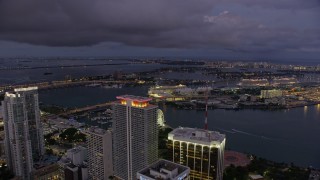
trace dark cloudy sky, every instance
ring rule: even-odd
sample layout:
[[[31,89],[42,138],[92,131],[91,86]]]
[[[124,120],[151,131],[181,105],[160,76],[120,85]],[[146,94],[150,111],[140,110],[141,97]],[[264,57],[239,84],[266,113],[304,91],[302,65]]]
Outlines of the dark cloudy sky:
[[[280,59],[285,58],[316,59],[320,57],[320,0],[0,0],[0,56],[134,56],[190,56],[240,58],[267,58]]]

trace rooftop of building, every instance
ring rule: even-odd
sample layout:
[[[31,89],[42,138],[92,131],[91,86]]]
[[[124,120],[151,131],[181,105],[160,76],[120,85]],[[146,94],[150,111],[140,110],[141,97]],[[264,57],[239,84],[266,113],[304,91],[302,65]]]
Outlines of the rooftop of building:
[[[15,88],[13,92],[12,91],[8,92],[5,93],[5,96],[8,97],[12,98],[21,97],[21,92],[26,92],[31,91],[38,90],[38,87],[27,87],[25,88]]]
[[[82,151],[86,149],[87,148],[85,148],[81,146],[78,146],[74,148],[68,150],[68,152],[75,153],[81,152]]]
[[[10,92],[6,92],[5,95],[5,97],[12,98],[21,97],[20,94],[18,94]]]
[[[249,179],[254,180],[260,180],[264,178],[264,177],[258,174],[250,174],[249,177]]]
[[[174,163],[170,161],[162,159],[159,160],[151,165],[137,172],[140,174],[146,176],[150,178],[160,180],[169,179],[171,178],[162,178],[158,176],[156,178],[156,173],[152,173],[152,172],[156,172],[165,175],[163,176],[167,176],[171,171],[172,175],[173,176],[172,178],[183,175],[187,172],[189,173],[190,169],[191,168],[178,164]],[[174,173],[172,173],[173,171],[177,171]]]
[[[72,168],[76,168],[77,166],[71,163],[67,165],[68,167]]]
[[[95,126],[89,128],[88,127],[87,132],[95,133],[96,134],[103,135],[107,133],[108,131],[109,130],[102,129]]]
[[[137,96],[131,95],[121,95],[123,96],[118,96],[115,98],[122,100],[127,100],[141,102],[148,102],[152,100],[152,98],[146,97]]]
[[[202,129],[192,128],[182,127],[180,127],[173,130],[173,131],[169,133],[169,138],[170,136],[174,138],[174,139],[178,139],[180,138],[194,140],[202,142],[211,142],[213,141],[221,143],[225,140],[225,135],[215,131],[211,131]]]
[[[34,164],[34,168],[36,169],[41,168],[45,166],[47,166],[51,164],[53,164],[59,161],[59,156],[51,155],[44,155],[42,159],[40,160],[42,161],[35,161]]]
[[[73,163],[71,161],[71,159],[70,159],[65,156],[64,156],[57,162],[60,164],[64,164],[65,165]]]
[[[40,177],[52,172],[58,171],[59,169],[59,168],[58,164],[49,164],[51,165],[44,166],[39,169],[35,170],[33,170],[32,175],[33,173],[33,177]]]
[[[137,96],[129,95],[123,95],[121,96],[117,96],[116,98],[120,100],[113,103],[116,105],[122,105],[129,106],[137,108],[148,109],[156,108],[158,106],[149,103],[152,99],[153,98]]]

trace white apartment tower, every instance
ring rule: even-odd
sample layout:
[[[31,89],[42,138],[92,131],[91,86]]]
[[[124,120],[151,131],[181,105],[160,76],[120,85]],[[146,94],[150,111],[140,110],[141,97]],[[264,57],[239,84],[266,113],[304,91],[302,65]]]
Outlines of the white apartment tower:
[[[40,114],[38,98],[37,87],[31,87],[27,88],[23,88],[15,89],[13,93],[6,93],[4,99],[2,103],[5,134],[5,148],[7,163],[9,168],[15,175],[20,177],[23,179],[30,179],[30,177],[34,161],[38,161],[44,153],[44,144],[43,131],[42,126],[40,120]]]
[[[157,106],[149,104],[150,98],[129,95],[117,96],[118,102],[113,103],[113,145],[114,175],[118,178],[128,180],[136,179],[136,175],[138,171],[148,166],[158,160],[158,141]]]
[[[112,150],[112,135],[111,131],[98,128],[94,127],[91,128],[90,128],[86,131],[87,137],[87,147],[88,169],[88,173],[89,179],[93,180],[97,180],[108,179],[110,178],[108,177],[113,175],[113,171]]]

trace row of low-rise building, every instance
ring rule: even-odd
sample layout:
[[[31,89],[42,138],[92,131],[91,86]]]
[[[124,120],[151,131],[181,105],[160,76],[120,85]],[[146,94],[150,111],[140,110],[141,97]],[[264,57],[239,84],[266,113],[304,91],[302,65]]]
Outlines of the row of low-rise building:
[[[178,84],[180,85],[172,86],[156,86],[149,88],[148,93],[149,96],[152,97],[159,99],[165,99],[169,101],[173,101],[183,100],[182,96],[188,96],[202,94],[208,91],[208,92],[212,90],[212,87],[202,87],[192,88],[185,86],[187,85]]]
[[[262,98],[269,99],[267,98],[282,97],[283,95],[283,91],[278,89],[273,89],[271,90],[261,90],[261,94],[260,97]]]
[[[275,78],[271,80],[265,79],[242,79],[238,84],[239,86],[244,87],[256,87],[273,86],[279,86],[292,85],[298,83],[298,80],[295,78],[290,77],[288,78]]]

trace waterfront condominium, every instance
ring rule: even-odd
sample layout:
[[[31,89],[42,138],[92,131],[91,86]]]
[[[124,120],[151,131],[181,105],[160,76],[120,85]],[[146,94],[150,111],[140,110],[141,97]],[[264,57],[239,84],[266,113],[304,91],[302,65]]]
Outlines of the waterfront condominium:
[[[14,173],[15,176],[18,176],[22,179],[30,179],[31,172],[33,167],[33,162],[40,160],[44,153],[44,146],[43,131],[42,126],[40,120],[40,114],[38,98],[37,87],[30,87],[28,88],[23,88],[15,89],[13,93],[7,92],[2,103],[5,134],[5,143],[6,161],[10,170]]]
[[[113,103],[113,147],[114,169],[114,175],[118,178],[128,180],[136,179],[136,173],[140,170],[148,166],[158,160],[158,141],[157,106],[149,104],[150,98],[126,95],[116,97],[120,101]]]
[[[178,127],[168,134],[168,140],[169,160],[171,160],[175,163],[190,167],[190,180],[200,180],[204,179],[213,180],[223,180],[224,160],[224,153],[225,143],[226,139],[224,135],[217,132],[204,130],[201,129]]]
[[[113,175],[113,171],[112,150],[112,133],[110,130],[106,130],[94,127],[91,127],[85,132],[87,136],[87,147],[88,169],[88,173],[89,179],[93,180],[97,180],[108,179],[110,178],[108,177]]]

